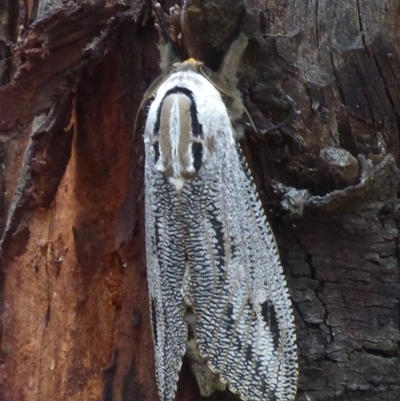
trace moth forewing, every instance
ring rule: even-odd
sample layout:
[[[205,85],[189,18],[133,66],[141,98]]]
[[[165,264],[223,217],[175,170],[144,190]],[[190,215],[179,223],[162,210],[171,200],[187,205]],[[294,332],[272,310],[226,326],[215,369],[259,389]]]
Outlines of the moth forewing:
[[[227,110],[217,89],[199,73],[198,65],[192,61],[176,65],[170,75],[158,89],[148,115],[145,132],[146,170],[146,238],[149,287],[155,354],[157,384],[162,401],[173,401],[182,358],[186,350],[201,391],[205,395],[226,385],[244,400],[261,401],[267,400],[288,401],[293,399],[296,391],[297,371],[295,335],[291,306],[274,238],[266,219],[247,165],[236,142]]]

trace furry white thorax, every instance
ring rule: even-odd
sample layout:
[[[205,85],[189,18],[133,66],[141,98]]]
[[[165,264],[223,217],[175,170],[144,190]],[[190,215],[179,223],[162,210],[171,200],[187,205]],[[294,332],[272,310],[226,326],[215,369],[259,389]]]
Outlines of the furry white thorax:
[[[184,71],[179,71],[172,74],[170,76],[160,87],[157,91],[155,100],[153,102],[150,109],[148,119],[148,123],[151,124],[151,120],[150,116],[153,106],[157,109],[162,99],[167,91],[176,87],[184,87],[192,91],[195,95],[199,117],[205,119],[212,112],[211,107],[217,107],[217,110],[221,112],[229,120],[226,108],[218,91],[207,79],[197,72],[191,69]]]
[[[189,65],[187,70],[175,72],[160,86],[156,93],[155,98],[149,110],[146,126],[145,141],[152,145],[159,140],[159,157],[155,166],[157,170],[164,173],[177,191],[181,191],[186,181],[196,175],[194,165],[194,157],[189,146],[195,143],[202,144],[202,151],[201,164],[207,164],[212,156],[212,146],[225,148],[235,146],[232,127],[227,110],[217,89],[204,77]],[[194,106],[197,118],[202,130],[202,135],[195,137],[189,126],[184,124],[183,118],[192,124],[192,118],[181,104],[190,102],[186,95],[179,92],[169,93],[177,88],[184,88],[192,93]],[[157,120],[168,118],[168,129],[165,133],[161,128],[159,133],[155,131]]]

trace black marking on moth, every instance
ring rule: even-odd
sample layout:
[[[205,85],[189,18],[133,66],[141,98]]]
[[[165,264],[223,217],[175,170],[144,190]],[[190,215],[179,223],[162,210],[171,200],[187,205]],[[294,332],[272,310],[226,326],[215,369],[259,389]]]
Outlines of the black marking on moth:
[[[212,227],[215,233],[216,246],[213,248],[217,250],[216,251],[217,267],[221,273],[218,277],[219,279],[223,279],[225,268],[225,258],[226,254],[225,249],[224,234],[224,230],[222,222],[218,220],[217,216],[219,211],[214,209],[208,212],[208,217]]]
[[[251,362],[253,358],[253,355],[252,344],[247,344],[246,347],[245,353],[245,357],[246,361]]]
[[[274,305],[268,300],[261,305],[262,311],[262,315],[264,319],[264,320],[270,328],[271,333],[274,345],[274,349],[278,349],[279,345],[279,327],[275,310]]]
[[[155,160],[154,158],[154,163],[158,163],[157,162],[160,156],[159,143],[158,141],[153,144],[154,154]]]
[[[197,172],[198,172],[202,164],[203,150],[203,146],[202,144],[198,142],[194,142],[192,145],[192,152],[193,158],[194,160],[193,165],[196,171]]]
[[[153,337],[155,342],[157,343],[157,338],[158,340],[157,333],[157,322],[156,315],[157,317],[156,308],[155,300],[153,299],[151,299],[151,315],[152,323]]]
[[[161,249],[161,245],[160,241],[161,241],[160,235],[159,228],[157,224],[155,224],[154,236],[155,244],[157,250],[157,254],[160,254]],[[158,211],[157,212],[158,214]]]
[[[167,97],[172,94],[176,94],[180,93],[184,95],[189,99],[190,103],[190,112],[192,133],[193,137],[197,138],[199,137],[203,137],[202,125],[200,123],[197,116],[198,116],[197,108],[193,93],[193,92],[186,88],[177,86],[166,92],[158,108],[157,113],[156,121],[154,127],[154,133],[158,134],[160,130],[161,118],[161,113],[163,105]]]
[[[188,322],[187,325],[187,341],[191,341],[189,340],[195,339],[195,329],[192,324]],[[189,307],[187,307],[186,314],[189,314],[194,315],[194,314],[191,308]]]
[[[236,258],[238,255],[237,248],[235,244],[234,243],[234,237],[232,236],[230,236],[231,255],[232,259]]]
[[[242,339],[240,336],[242,334],[238,332],[237,331],[235,337],[234,335],[233,345],[235,345],[238,351],[238,353],[240,353],[242,349],[243,344]]]
[[[224,323],[226,324],[228,332],[229,331],[230,331],[234,328],[235,322],[235,320],[233,316],[233,305],[229,303],[228,305],[224,319]]]

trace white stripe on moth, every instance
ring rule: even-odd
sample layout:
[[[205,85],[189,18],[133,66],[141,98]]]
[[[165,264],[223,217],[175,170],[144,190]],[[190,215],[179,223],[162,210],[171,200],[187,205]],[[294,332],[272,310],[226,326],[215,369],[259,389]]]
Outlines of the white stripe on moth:
[[[173,172],[173,176],[176,178],[180,177],[180,167],[181,169],[179,154],[179,148],[181,140],[180,109],[178,95],[170,95],[172,98],[172,106],[170,110],[169,127],[170,140],[171,148],[171,159]]]
[[[170,176],[169,181],[174,187],[177,192],[180,192],[182,189],[186,181],[186,180],[182,178],[177,178],[171,177]]]

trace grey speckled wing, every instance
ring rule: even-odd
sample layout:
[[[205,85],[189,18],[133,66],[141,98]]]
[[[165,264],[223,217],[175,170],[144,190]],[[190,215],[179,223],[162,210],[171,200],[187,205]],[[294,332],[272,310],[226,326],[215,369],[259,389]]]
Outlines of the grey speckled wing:
[[[274,238],[266,220],[251,177],[239,149],[229,141],[229,133],[215,132],[216,143],[214,156],[208,165],[204,165],[198,176],[189,182],[183,189],[182,194],[185,223],[188,228],[187,251],[190,268],[193,303],[191,307],[196,317],[196,332],[200,353],[208,362],[209,368],[219,376],[221,381],[244,400],[269,400],[286,401],[294,399],[297,378],[295,333],[291,306]]]
[[[161,401],[171,401],[175,396],[180,368],[185,351],[186,331],[184,320],[184,305],[182,297],[182,284],[185,265],[184,232],[179,215],[179,200],[176,192],[161,173],[154,169],[150,150],[146,147],[146,173],[145,177],[146,199],[145,203],[146,213],[146,244],[147,268],[150,305],[155,353],[156,377]]]

